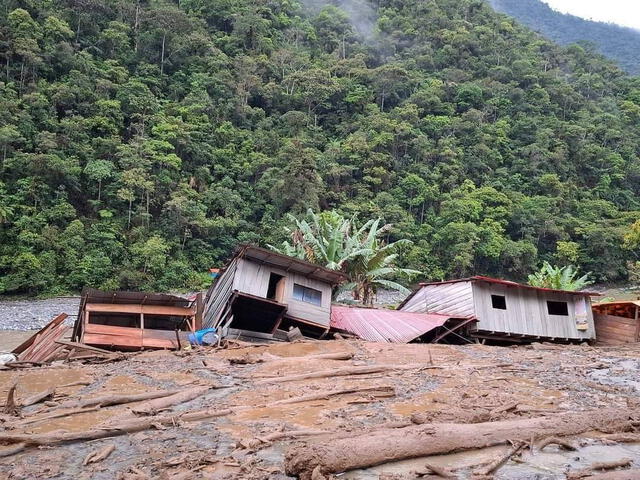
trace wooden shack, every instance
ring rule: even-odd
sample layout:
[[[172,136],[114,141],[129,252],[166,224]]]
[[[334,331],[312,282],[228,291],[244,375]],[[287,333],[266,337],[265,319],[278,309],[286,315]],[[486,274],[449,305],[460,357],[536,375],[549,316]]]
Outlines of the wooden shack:
[[[471,337],[516,342],[523,342],[535,340],[562,341],[590,341],[596,338],[590,298],[595,293],[557,290],[535,287],[504,280],[480,276],[442,282],[420,284],[420,288],[412,293],[398,308],[403,311],[433,313],[477,320],[467,326],[467,332]]]
[[[344,280],[344,275],[339,272],[255,246],[244,245],[240,248],[221,273],[206,295],[203,327],[220,327],[274,334],[277,329],[287,330],[289,327],[296,326],[309,335],[318,336],[328,331],[330,327],[330,312],[333,287]]]
[[[197,301],[171,295],[152,293],[117,291],[110,292],[93,289],[83,289],[81,296],[81,301],[78,316],[74,325],[73,340],[90,345],[126,350],[134,350],[146,348],[161,348],[175,349],[188,344],[188,333],[200,327],[201,319]]]
[[[640,342],[640,300],[633,300],[629,301],[622,301],[604,302],[592,306],[598,343],[613,345],[628,343]]]

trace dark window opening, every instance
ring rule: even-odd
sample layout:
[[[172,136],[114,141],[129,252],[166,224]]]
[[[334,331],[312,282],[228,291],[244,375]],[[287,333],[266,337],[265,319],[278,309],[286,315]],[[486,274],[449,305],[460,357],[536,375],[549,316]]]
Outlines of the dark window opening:
[[[141,328],[140,316],[139,314],[123,313],[99,312],[90,312],[88,323],[93,324],[112,326],[122,327],[137,328]]]
[[[267,294],[266,298],[269,299],[281,301],[283,298],[277,298],[279,293],[279,284],[283,281],[284,277],[275,273],[271,273],[269,279]]]
[[[303,286],[298,284],[294,284],[293,291],[293,299],[319,306],[321,306],[322,298],[322,292],[318,290]]]
[[[553,315],[568,316],[568,306],[567,302],[551,301],[547,301],[548,314]]]
[[[165,315],[155,315],[145,314],[144,319],[144,325],[145,329],[164,330],[173,330],[177,329],[182,330],[188,330],[187,322],[185,317]]]
[[[491,295],[492,307],[495,309],[505,310],[507,309],[506,302],[506,297],[502,295]]]

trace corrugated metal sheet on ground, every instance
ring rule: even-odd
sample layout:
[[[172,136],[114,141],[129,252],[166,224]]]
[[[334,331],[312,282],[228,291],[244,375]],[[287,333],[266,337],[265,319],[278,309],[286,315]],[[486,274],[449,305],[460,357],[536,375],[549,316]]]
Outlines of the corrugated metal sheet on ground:
[[[444,324],[451,317],[444,315],[407,312],[392,310],[375,309],[338,306],[333,305],[331,309],[331,327],[351,333],[365,340],[376,342],[399,343],[407,343]]]

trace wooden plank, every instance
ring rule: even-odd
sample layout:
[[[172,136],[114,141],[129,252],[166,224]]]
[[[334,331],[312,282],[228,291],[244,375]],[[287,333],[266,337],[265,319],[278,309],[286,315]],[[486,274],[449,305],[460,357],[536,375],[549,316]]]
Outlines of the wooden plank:
[[[599,322],[613,322],[625,325],[636,326],[636,319],[618,316],[600,314],[596,314],[596,318],[597,318]]]
[[[86,311],[91,312],[127,313],[139,314],[158,315],[185,316],[191,316],[195,314],[195,307],[179,307],[155,305],[125,304],[101,304],[95,303],[86,305]]]
[[[120,346],[125,347],[136,347],[140,348],[143,346],[142,339],[142,330],[138,328],[119,327],[95,324],[87,324],[85,327],[84,343],[92,345]]]
[[[55,317],[52,321],[31,337],[14,349],[12,352],[17,355],[23,352],[34,343],[34,340],[38,337],[40,333],[53,326],[57,325],[63,322],[68,316],[65,312]]]

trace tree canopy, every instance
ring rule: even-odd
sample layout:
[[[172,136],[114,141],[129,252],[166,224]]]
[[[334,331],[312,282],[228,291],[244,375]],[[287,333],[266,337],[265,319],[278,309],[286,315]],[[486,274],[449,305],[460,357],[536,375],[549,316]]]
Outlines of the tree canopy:
[[[206,281],[208,268],[221,264],[240,241],[277,245],[285,239],[286,213],[334,209],[345,217],[378,218],[394,227],[385,232],[384,243],[411,240],[400,266],[422,271],[426,280],[480,274],[523,280],[543,261],[570,263],[592,272],[596,281],[624,281],[637,252],[625,246],[624,237],[638,218],[640,183],[640,79],[628,76],[608,60],[583,46],[559,47],[493,10],[481,0],[379,0],[372,3],[365,27],[349,12],[330,5],[311,9],[294,0],[49,0],[45,2],[6,0],[0,20],[0,294],[53,294],[78,290],[83,286],[156,290],[199,288]]]

